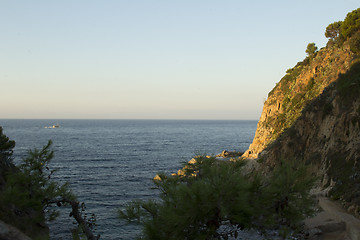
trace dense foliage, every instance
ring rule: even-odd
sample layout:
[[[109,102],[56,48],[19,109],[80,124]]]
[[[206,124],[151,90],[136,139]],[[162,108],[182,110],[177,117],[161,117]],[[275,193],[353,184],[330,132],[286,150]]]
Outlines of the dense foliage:
[[[308,56],[313,56],[316,52],[318,49],[315,43],[309,43],[307,46],[306,51],[304,52],[306,52]]]
[[[248,174],[244,169],[244,161],[219,161],[214,158],[196,157],[196,163],[186,164],[184,176],[159,174],[160,180],[154,181],[156,188],[161,192],[159,201],[134,201],[118,212],[121,218],[143,224],[144,228],[142,239],[210,239],[220,237],[216,230],[225,220],[244,228],[254,228],[297,229],[301,220],[312,213],[313,200],[308,193],[315,179],[309,174],[305,165],[294,160],[282,161],[273,169],[270,177],[262,178],[255,172]],[[31,236],[37,236],[33,225],[42,225],[47,221],[55,219],[58,213],[51,205],[71,204],[72,209],[71,215],[83,226],[90,223],[90,227],[96,220],[88,221],[81,216],[78,203],[66,184],[62,185],[52,180],[53,171],[48,166],[54,154],[51,148],[51,141],[40,150],[36,149],[28,152],[28,156],[15,169],[12,156],[15,143],[3,134],[3,130],[0,126],[0,219],[17,227]],[[282,113],[264,123],[274,128],[274,139],[293,123],[300,114],[302,109],[319,93],[318,83],[312,78],[302,88],[293,94],[291,92],[298,76],[307,68],[316,56],[317,50],[315,43],[309,43],[306,49],[307,57],[293,68],[289,69],[278,85],[284,94],[284,98],[281,104]],[[329,46],[339,47],[347,41],[353,53],[360,54],[360,8],[348,13],[344,21],[335,22],[326,27],[325,35],[329,40]],[[353,162],[343,163],[341,156],[334,156],[340,158],[329,167],[329,174],[340,183],[330,191],[334,198],[350,195],[354,188],[349,184],[354,182],[351,178],[356,179],[356,188],[360,183],[356,177],[360,168]],[[355,61],[348,72],[339,76],[335,86],[344,105],[351,104],[353,99],[360,95],[360,61]],[[323,117],[331,113],[333,106],[329,104],[324,106]],[[354,125],[360,123],[360,118],[355,116],[352,120]],[[98,239],[86,232],[88,239]],[[74,238],[79,236],[77,231]]]
[[[360,30],[353,34],[353,35],[350,39],[349,41],[350,49],[354,53],[359,55],[360,53]]]
[[[93,213],[89,219],[84,211],[84,202],[80,205],[71,191],[67,183],[60,184],[51,178],[55,171],[49,168],[49,164],[55,154],[51,149],[52,142],[50,141],[40,150],[36,149],[28,151],[27,157],[23,159],[18,166],[14,166],[12,155],[15,142],[10,140],[2,131],[0,126],[0,212],[0,219],[5,222],[18,228],[33,239],[48,239],[48,230],[45,222],[54,220],[58,215],[58,211],[54,206],[70,205],[72,209],[70,215],[79,223],[79,228],[75,228],[73,235],[74,239],[78,239],[83,231],[87,239],[99,239],[92,232],[95,225],[95,216]]]
[[[214,158],[198,157],[195,163],[186,165],[186,174],[182,176],[168,176],[160,174],[161,179],[154,182],[161,193],[159,202],[149,201],[150,202],[135,201],[128,204],[125,209],[119,211],[120,218],[141,222],[144,226],[144,234],[141,239],[209,239],[218,237],[217,228],[226,220],[245,228],[254,227],[260,229],[267,227],[274,228],[280,228],[296,229],[300,220],[311,213],[312,200],[308,194],[314,179],[309,175],[305,166],[293,161],[285,161],[274,170],[274,174],[268,179],[261,179],[258,174],[246,175],[243,168],[244,161],[219,161]]]
[[[65,197],[70,199],[74,198],[69,189],[67,184],[61,185],[50,179],[54,171],[49,169],[48,165],[53,156],[53,151],[49,150],[52,144],[50,140],[47,145],[40,150],[36,149],[28,152],[28,156],[24,158],[16,170],[7,172],[7,178],[6,183],[0,196],[1,209],[0,214],[0,218],[5,221],[14,225],[26,233],[32,235],[36,235],[35,229],[31,229],[33,225],[44,225],[47,220],[53,220],[59,214],[56,210],[49,208],[51,202],[57,198],[61,198]],[[20,216],[21,221],[18,220]]]
[[[8,167],[12,161],[13,148],[15,147],[15,141],[9,140],[9,138],[4,134],[3,133],[3,129],[0,125],[0,159],[1,163],[6,164]]]
[[[329,38],[329,43],[327,43],[331,45],[335,44],[339,46],[341,46],[345,41],[347,39],[355,35],[360,29],[360,8],[348,13],[344,21],[339,21],[329,24],[326,29],[325,34],[326,37]],[[355,39],[359,39],[358,35]],[[356,49],[354,52],[357,53]],[[352,52],[354,49],[353,47]]]
[[[349,12],[341,25],[341,33],[345,38],[349,37],[353,34],[360,29],[360,8],[357,9],[351,12]]]
[[[341,33],[341,29],[342,21],[338,21],[328,25],[327,29],[326,27],[325,35],[326,37],[331,39],[333,40],[339,37],[340,33]]]

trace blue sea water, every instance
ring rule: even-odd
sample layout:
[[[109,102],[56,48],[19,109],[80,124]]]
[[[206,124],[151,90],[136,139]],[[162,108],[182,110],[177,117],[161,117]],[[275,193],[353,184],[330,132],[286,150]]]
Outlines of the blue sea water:
[[[159,195],[153,188],[152,178],[159,172],[172,173],[181,168],[181,164],[188,161],[197,154],[219,154],[222,150],[237,151],[245,151],[251,143],[255,133],[257,121],[173,120],[6,120],[0,119],[0,124],[9,138],[16,141],[14,153],[16,163],[26,155],[29,149],[40,148],[47,144],[47,140],[52,140],[55,156],[50,165],[51,169],[57,169],[54,179],[62,183],[69,182],[72,189],[80,201],[85,202],[87,212],[96,214],[96,233],[101,235],[101,239],[111,240],[120,239],[135,239],[136,235],[140,233],[141,227],[134,224],[130,224],[118,219],[116,209],[121,207],[130,200],[155,198]],[[70,208],[62,208],[60,218],[50,223],[51,239],[71,239],[71,233],[70,229],[74,227],[73,220],[69,216]],[[60,128],[44,128],[58,123]]]

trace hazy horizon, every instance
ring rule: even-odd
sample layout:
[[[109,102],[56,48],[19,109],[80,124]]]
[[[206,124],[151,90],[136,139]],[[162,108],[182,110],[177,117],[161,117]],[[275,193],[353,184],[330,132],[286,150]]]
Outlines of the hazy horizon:
[[[258,119],[206,119],[192,119],[188,118],[178,119],[160,119],[162,118],[157,119],[153,118],[154,119],[138,118],[87,118],[0,118],[0,120],[10,121],[13,120],[30,120],[28,121],[35,120],[33,121],[39,120],[48,121],[52,121],[51,123],[55,124],[59,123],[56,121],[77,121],[75,120],[94,121],[98,120],[105,121],[230,121],[228,122],[235,121],[258,121]],[[1,127],[1,123],[0,121],[0,125]]]
[[[1,119],[99,119],[228,120],[258,120],[267,95],[288,69],[304,59],[307,43],[314,42],[320,48],[325,46],[327,40],[324,35],[326,26],[333,22],[343,20],[348,12],[358,8],[358,2],[353,0],[335,1],[255,1],[251,2],[210,0],[188,1],[84,1],[41,1],[12,0],[0,2],[0,27],[2,35],[0,42]]]

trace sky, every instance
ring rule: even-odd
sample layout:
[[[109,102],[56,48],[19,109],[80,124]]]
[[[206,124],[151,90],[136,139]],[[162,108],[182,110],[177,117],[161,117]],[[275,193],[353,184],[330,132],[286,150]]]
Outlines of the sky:
[[[0,118],[44,119],[191,119],[258,120],[267,95],[288,69],[306,57],[305,49],[308,43],[313,42],[320,48],[326,46],[325,29],[331,23],[344,19],[347,13],[360,7],[358,0],[330,0],[302,1],[276,0],[270,1],[214,0],[47,0],[0,0]]]

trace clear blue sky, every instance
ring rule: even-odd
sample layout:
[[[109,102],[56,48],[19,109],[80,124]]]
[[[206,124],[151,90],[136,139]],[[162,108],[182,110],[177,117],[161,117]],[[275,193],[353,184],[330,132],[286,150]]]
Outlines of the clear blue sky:
[[[0,118],[85,118],[154,119],[258,119],[268,93],[282,77],[286,71],[304,58],[307,44],[314,41],[318,47],[323,47],[327,40],[324,36],[326,26],[335,21],[343,20],[348,12],[360,7],[358,0],[275,1],[176,0],[96,0],[0,0]]]

